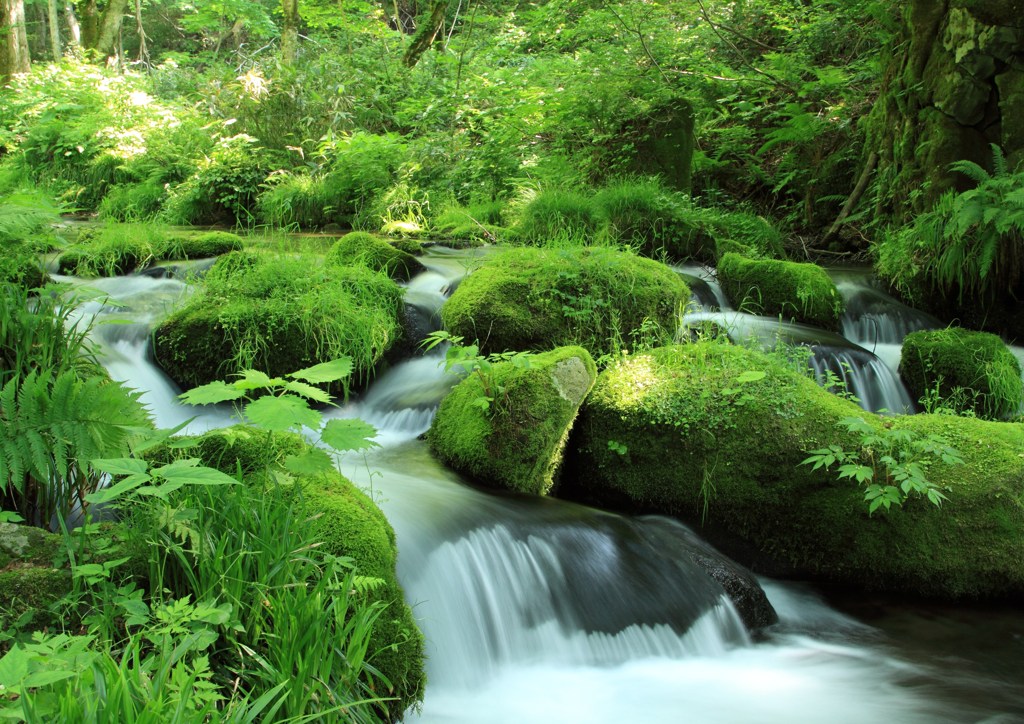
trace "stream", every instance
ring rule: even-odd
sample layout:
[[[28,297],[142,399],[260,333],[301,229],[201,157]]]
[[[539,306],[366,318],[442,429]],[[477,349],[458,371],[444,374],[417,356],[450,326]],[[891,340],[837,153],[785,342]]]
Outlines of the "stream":
[[[328,415],[363,418],[378,427],[378,450],[342,459],[342,471],[377,500],[396,530],[399,548],[398,575],[427,640],[429,682],[422,710],[408,713],[407,721],[456,723],[553,722],[741,723],[1024,722],[1024,615],[1009,609],[919,605],[851,594],[828,602],[810,587],[779,581],[760,581],[781,621],[751,638],[721,587],[688,559],[686,552],[707,547],[693,531],[665,517],[622,517],[562,501],[494,494],[473,488],[434,460],[419,436],[428,429],[440,400],[457,379],[443,371],[438,352],[400,362],[379,376],[363,395]],[[771,346],[780,341],[808,345],[815,374],[839,376],[866,409],[911,413],[916,407],[895,371],[904,334],[940,324],[873,288],[863,272],[836,272],[835,278],[847,304],[841,335],[730,310],[710,271],[695,267],[678,268],[693,286],[695,302],[684,322],[718,324],[734,338]],[[141,391],[158,425],[166,428],[194,417],[187,430],[192,433],[233,423],[229,409],[185,407],[175,400],[179,391],[152,362],[147,349],[151,328],[188,294],[188,266],[171,268],[166,275],[143,275],[79,282],[106,297],[82,304],[80,314],[96,318],[94,332],[110,375]],[[408,284],[407,301],[427,324],[436,324],[439,307],[471,263],[465,253],[436,248],[422,259],[429,270]]]

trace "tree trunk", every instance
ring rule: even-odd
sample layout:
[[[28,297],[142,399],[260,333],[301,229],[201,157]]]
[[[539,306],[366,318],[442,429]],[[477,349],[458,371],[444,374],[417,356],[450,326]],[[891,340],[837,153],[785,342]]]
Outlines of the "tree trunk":
[[[427,22],[418,29],[403,57],[403,63],[410,68],[414,67],[422,55],[434,42],[444,23],[445,15],[448,5],[448,0],[435,0],[429,18]]]
[[[1011,166],[1024,161],[1024,30],[1024,0],[912,0],[902,6],[902,32],[887,63],[881,94],[868,120],[868,148],[878,154],[878,186],[877,211],[881,217],[900,222],[930,207],[944,190],[967,187],[968,180],[950,171],[950,163],[966,159],[991,168],[991,143],[1001,146]]]
[[[283,19],[281,39],[281,61],[283,65],[290,66],[294,64],[297,56],[298,46],[299,8],[299,0],[282,0],[282,13]]]
[[[54,61],[59,61],[62,56],[62,52],[59,25],[59,16],[57,0],[48,0],[47,5],[47,16],[49,28],[49,36],[51,53]]]
[[[82,34],[73,3],[67,1],[64,6],[65,16],[65,21],[67,25],[70,42],[73,45],[82,45]]]
[[[0,82],[6,82],[13,74],[29,71],[30,59],[26,30],[24,0],[0,0],[0,52]]]
[[[80,43],[83,48],[95,48],[99,35],[99,19],[100,15],[96,0],[88,0],[85,2],[79,2],[78,6],[81,25],[80,26]]]
[[[128,0],[110,0],[103,12],[99,22],[98,35],[94,46],[90,46],[102,57],[107,57],[113,53],[121,31],[123,20],[128,4]]]

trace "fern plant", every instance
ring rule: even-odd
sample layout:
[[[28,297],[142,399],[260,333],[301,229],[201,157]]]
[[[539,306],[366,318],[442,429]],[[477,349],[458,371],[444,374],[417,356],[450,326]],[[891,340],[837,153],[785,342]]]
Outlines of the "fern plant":
[[[88,464],[92,459],[118,457],[126,453],[133,438],[149,426],[144,409],[138,401],[139,394],[99,376],[82,378],[72,370],[56,372],[41,370],[12,376],[0,389],[0,476],[5,508],[11,507],[30,523],[46,527],[57,514],[67,516],[76,506],[85,509],[87,495],[97,489],[101,476]]]
[[[910,231],[917,237],[917,259],[924,277],[935,291],[957,294],[959,299],[978,297],[991,298],[1019,294],[1024,277],[1024,171],[1011,174],[1000,147],[993,145],[993,170],[991,174],[975,162],[963,160],[953,163],[950,168],[977,183],[977,187],[958,194],[947,192],[932,210],[918,219]]]

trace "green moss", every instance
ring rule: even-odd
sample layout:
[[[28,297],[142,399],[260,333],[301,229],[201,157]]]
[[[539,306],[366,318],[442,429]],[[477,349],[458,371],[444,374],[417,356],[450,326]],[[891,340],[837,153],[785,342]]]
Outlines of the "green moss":
[[[718,277],[724,291],[737,308],[768,316],[779,315],[824,328],[837,329],[844,304],[838,290],[826,271],[817,265],[776,260],[762,260],[748,259],[733,253],[726,253],[718,264]]]
[[[243,239],[238,235],[230,232],[220,231],[210,231],[192,235],[183,235],[172,237],[164,247],[159,252],[159,258],[163,260],[178,259],[193,259],[213,257],[244,249],[245,244]]]
[[[531,357],[528,369],[520,369],[508,361],[493,366],[493,402],[487,412],[475,402],[486,394],[479,375],[471,375],[454,388],[442,403],[428,437],[432,449],[442,461],[483,485],[538,495],[548,494],[554,484],[568,432],[580,405],[596,378],[596,367],[589,353],[581,347],[565,347]]]
[[[467,207],[458,206],[447,208],[430,222],[430,232],[432,237],[444,240],[447,245],[454,246],[465,244],[478,246],[484,243],[493,242],[506,236],[507,230],[502,227],[504,206],[503,202],[496,201],[485,203],[473,204]]]
[[[570,238],[579,239],[591,239],[596,233],[599,227],[599,222],[595,208],[589,198],[575,191],[556,189],[542,190],[527,204],[522,208],[515,230],[517,237],[524,242],[542,245],[553,240]]]
[[[627,253],[604,248],[593,248],[548,250],[527,248],[506,250],[487,257],[481,268],[468,276],[441,310],[446,329],[469,340],[478,339],[484,351],[543,350],[566,344],[581,344],[597,357],[621,344],[631,346],[631,334],[646,323],[673,332],[678,311],[689,299],[689,290],[679,276],[663,264]]]
[[[328,263],[339,265],[363,265],[375,271],[383,272],[395,279],[405,281],[424,269],[421,263],[410,254],[366,232],[352,232],[344,236],[333,245],[326,258]]]
[[[305,482],[303,492],[310,509],[321,514],[312,521],[317,538],[323,542],[323,550],[336,555],[353,557],[360,575],[378,579],[384,583],[371,592],[371,600],[386,602],[387,607],[376,622],[371,638],[369,650],[376,653],[370,661],[391,681],[393,689],[387,692],[377,691],[377,695],[397,697],[387,704],[392,720],[398,720],[407,708],[421,701],[425,686],[424,659],[424,639],[404,598],[395,573],[397,554],[394,531],[378,507],[350,482],[338,473]]]
[[[0,630],[6,630],[21,619],[29,628],[40,628],[57,623],[56,614],[50,607],[73,589],[70,573],[66,570],[32,566],[15,566],[0,571]],[[27,617],[27,622],[21,617]]]
[[[0,570],[15,561],[21,564],[41,565],[48,566],[53,564],[61,544],[60,536],[33,526],[10,523],[0,523]]]
[[[356,383],[366,382],[376,364],[401,336],[402,291],[393,281],[366,268],[323,265],[311,257],[276,257],[237,251],[220,258],[205,277],[205,286],[154,330],[154,350],[157,361],[178,384],[187,388],[223,378],[243,369],[257,369],[276,377],[344,354],[353,358]]]
[[[828,393],[759,352],[726,345],[705,343],[660,349],[629,358],[603,372],[577,420],[560,494],[608,507],[671,514],[698,525],[706,513],[703,533],[732,555],[768,574],[811,577],[844,585],[949,598],[1024,594],[1024,458],[1024,426],[926,414],[886,421]],[[835,443],[850,451],[858,444],[838,422],[848,416],[862,417],[874,425],[895,425],[924,433],[939,433],[957,448],[967,463],[963,466],[934,465],[927,470],[932,481],[948,488],[949,501],[940,509],[914,498],[899,511],[869,516],[859,486],[801,463],[807,451]],[[744,372],[763,372],[765,377],[742,383]]]
[[[936,402],[950,404],[959,412],[969,411],[982,417],[993,419],[1005,418],[1017,413],[1024,398],[1024,386],[1018,361],[1000,338],[992,334],[971,331],[959,328],[914,332],[905,337],[901,357],[900,372],[913,396],[922,397],[939,393]]]

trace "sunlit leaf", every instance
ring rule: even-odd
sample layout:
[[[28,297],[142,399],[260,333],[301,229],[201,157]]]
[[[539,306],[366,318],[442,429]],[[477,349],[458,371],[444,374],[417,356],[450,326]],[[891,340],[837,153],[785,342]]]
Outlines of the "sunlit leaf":
[[[372,438],[376,436],[377,430],[370,424],[358,419],[332,419],[325,425],[321,438],[323,442],[338,451],[356,451],[380,446]]]
[[[340,357],[340,358],[291,373],[287,376],[314,384],[334,382],[345,378],[351,375],[353,368],[352,360],[348,357]]]
[[[245,397],[245,392],[222,381],[216,381],[211,383],[194,388],[180,395],[179,399],[188,404],[197,405],[213,404],[238,399]]]
[[[313,429],[318,429],[321,423],[322,417],[319,412],[312,410],[304,400],[293,395],[283,395],[278,397],[272,396],[263,397],[246,405],[244,413],[251,424],[266,430],[277,432],[298,429],[304,426]]]

